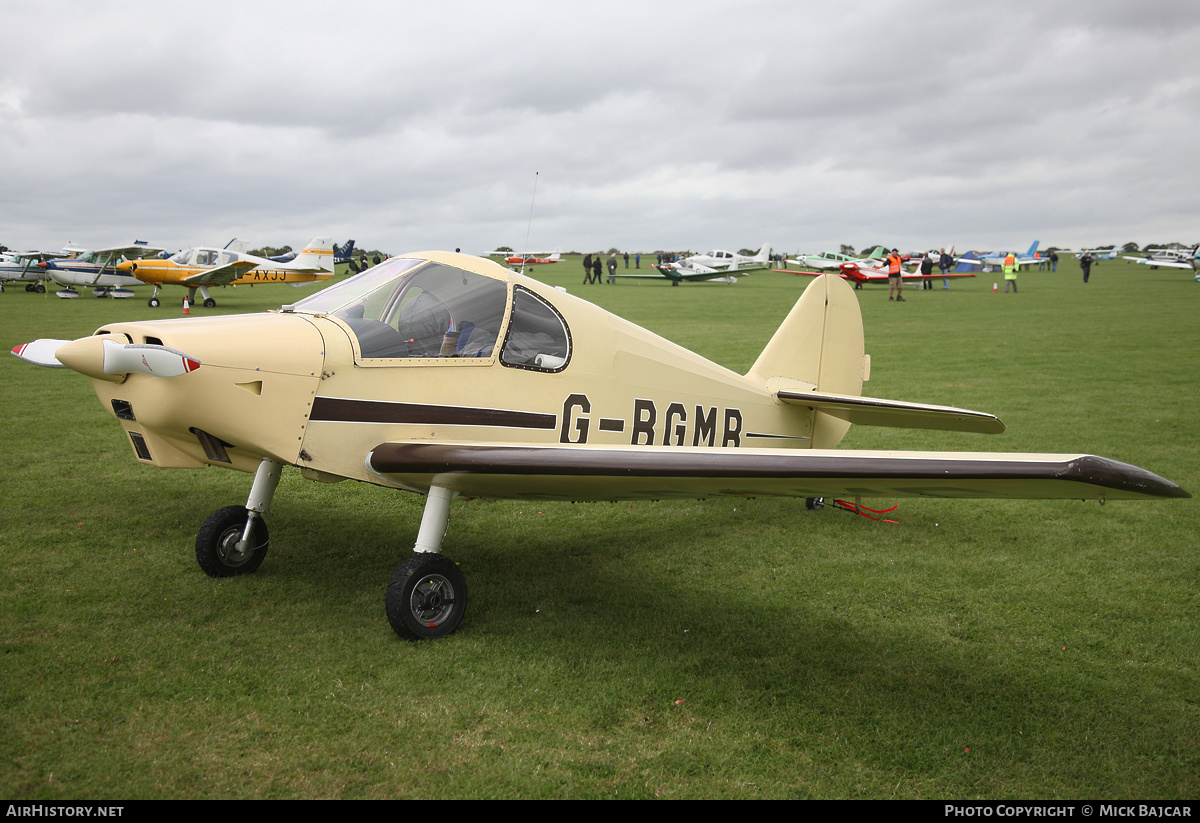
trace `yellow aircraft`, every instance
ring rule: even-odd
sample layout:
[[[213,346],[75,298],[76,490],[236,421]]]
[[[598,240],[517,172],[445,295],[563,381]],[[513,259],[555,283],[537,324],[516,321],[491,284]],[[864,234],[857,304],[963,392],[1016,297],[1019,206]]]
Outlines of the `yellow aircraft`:
[[[294,466],[305,478],[326,483],[352,479],[427,496],[413,555],[397,569],[386,591],[386,613],[395,632],[408,639],[435,638],[454,632],[466,610],[466,583],[455,564],[440,554],[451,502],[457,495],[582,501],[772,495],[802,497],[965,497],[1130,499],[1191,496],[1172,482],[1135,466],[1091,455],[851,451],[834,450],[852,423],[981,432],[1004,430],[996,416],[976,411],[863,397],[860,390],[870,371],[859,307],[852,288],[835,275],[815,278],[747,374],[736,374],[585,301],[479,257],[428,251],[400,256],[273,313],[109,324],[79,341],[41,340],[13,348],[13,354],[39,365],[67,367],[91,377],[102,404],[123,426],[137,461],[164,467],[218,466],[256,473],[246,502],[213,513],[199,530],[195,549],[200,567],[215,578],[254,572],[270,544],[265,519],[284,466]]]
[[[249,284],[285,282],[295,285],[332,278],[334,274],[334,256],[331,238],[313,238],[291,261],[281,263],[228,248],[199,247],[182,251],[169,258],[129,260],[118,265],[118,270],[155,287],[148,304],[152,308],[161,305],[157,295],[164,284],[186,286],[189,290],[188,301],[194,303],[196,291],[200,291],[205,308],[216,307],[216,301],[209,294],[208,287]]]

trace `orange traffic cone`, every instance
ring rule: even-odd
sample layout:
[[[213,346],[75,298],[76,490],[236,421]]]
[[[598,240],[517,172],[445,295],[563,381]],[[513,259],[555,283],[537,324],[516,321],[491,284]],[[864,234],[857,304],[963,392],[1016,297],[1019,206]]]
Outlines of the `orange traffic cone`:
[[[998,291],[998,281],[994,281],[993,288],[993,293],[997,293]]]
[[[183,315],[190,315],[190,310],[189,301],[187,295],[183,299]]]

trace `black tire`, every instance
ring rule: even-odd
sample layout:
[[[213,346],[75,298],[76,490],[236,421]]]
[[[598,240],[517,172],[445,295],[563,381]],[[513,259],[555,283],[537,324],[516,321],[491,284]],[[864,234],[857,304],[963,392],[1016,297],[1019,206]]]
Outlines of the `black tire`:
[[[46,289],[44,284],[38,284],[35,289],[37,293],[45,293]]]
[[[215,299],[211,298],[206,298],[203,303],[204,308],[216,308],[216,303]]]
[[[410,640],[434,639],[446,636],[455,631],[462,619],[467,605],[467,592],[465,580],[455,564],[440,554],[419,552],[399,567],[390,580],[385,595],[385,607],[388,620],[394,631],[402,638]]]
[[[807,497],[805,501],[806,508],[810,510],[816,510],[824,507],[824,497]]]
[[[160,306],[160,302],[158,298],[153,297],[148,300],[148,306],[152,308],[156,308]]]
[[[252,535],[254,549],[243,555],[238,555],[235,545],[241,538],[249,513],[244,506],[228,506],[213,513],[205,522],[197,535],[196,546],[197,561],[202,570],[211,577],[227,577],[252,573],[260,566],[269,548],[269,534],[267,526],[261,517],[256,519]]]
[[[32,283],[25,285],[25,291],[29,293],[36,292],[37,288],[37,284]]]

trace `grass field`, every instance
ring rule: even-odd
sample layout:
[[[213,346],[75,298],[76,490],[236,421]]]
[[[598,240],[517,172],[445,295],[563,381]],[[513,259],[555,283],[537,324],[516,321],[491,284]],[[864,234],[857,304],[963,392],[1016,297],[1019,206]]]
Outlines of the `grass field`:
[[[210,511],[245,500],[251,476],[218,470],[168,471],[136,464],[118,424],[99,406],[88,379],[1,358],[5,511],[0,518],[0,797],[33,799],[513,797],[848,798],[1194,798],[1200,795],[1200,648],[1196,502],[902,501],[890,524],[787,500],[588,504],[456,501],[444,551],[462,564],[472,603],[457,635],[419,645],[398,640],[383,618],[383,587],[414,542],[424,498],[360,484],[316,485],[287,472],[272,509],[272,553],[253,577],[212,581],[193,559],[194,534]],[[1022,273],[1019,295],[992,294],[992,275],[925,292],[906,286],[904,304],[887,303],[886,287],[859,291],[872,367],[869,395],[993,411],[1009,428],[997,436],[854,427],[843,447],[1094,453],[1144,466],[1198,493],[1200,286],[1187,274],[1104,260],[1085,287],[1073,261],[1054,273]],[[584,287],[577,258],[532,272],[740,372],[748,368],[809,280],[792,274],[754,273],[735,285],[636,282]],[[39,337],[76,338],[109,321],[177,316],[178,288],[154,311],[144,299],[63,301],[11,287],[0,296],[0,340],[6,348]],[[217,290],[218,312],[262,311],[313,292],[269,286]]]

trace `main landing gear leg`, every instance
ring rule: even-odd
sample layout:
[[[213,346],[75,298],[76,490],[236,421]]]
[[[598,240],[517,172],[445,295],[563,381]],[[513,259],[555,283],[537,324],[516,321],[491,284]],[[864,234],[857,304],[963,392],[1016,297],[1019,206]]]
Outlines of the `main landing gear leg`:
[[[160,303],[158,296],[161,287],[158,283],[153,286],[153,292],[151,297],[148,301],[148,307],[155,308],[159,307]]]
[[[282,473],[282,464],[265,457],[259,465],[246,506],[227,506],[212,514],[205,522],[197,535],[196,548],[197,561],[203,571],[213,577],[225,577],[251,573],[261,564],[269,547],[269,534],[263,515],[267,514]]]
[[[465,611],[467,600],[465,580],[454,563],[438,553],[447,529],[450,502],[458,493],[434,485],[429,491],[414,551],[415,555],[399,567],[390,580],[385,595],[385,610],[393,630],[402,638],[414,640],[439,638],[450,634],[457,628]]]

